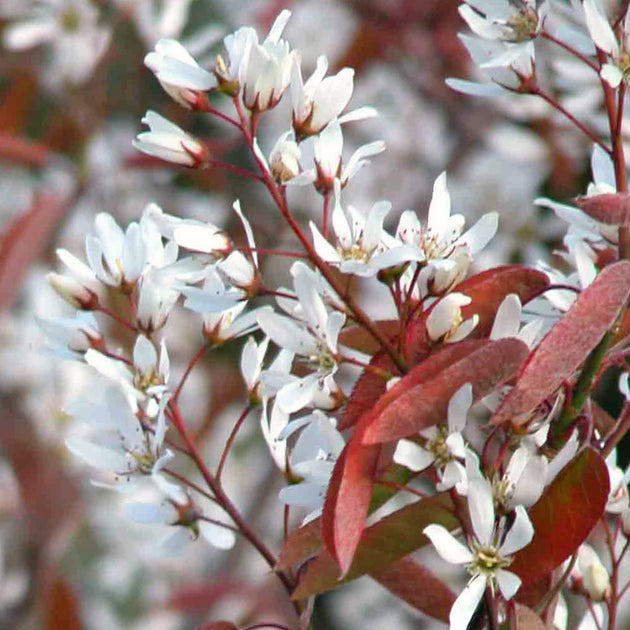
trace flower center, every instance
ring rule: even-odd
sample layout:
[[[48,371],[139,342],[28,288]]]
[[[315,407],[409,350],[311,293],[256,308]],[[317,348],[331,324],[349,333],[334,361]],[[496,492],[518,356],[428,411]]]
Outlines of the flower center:
[[[538,33],[539,21],[538,14],[533,8],[522,9],[507,20],[507,24],[511,29],[513,34],[511,42],[522,42],[536,37]]]
[[[487,577],[494,577],[497,570],[508,567],[512,561],[512,557],[502,557],[498,550],[494,545],[482,546],[473,540],[471,547],[474,557],[471,563],[466,567],[469,573],[474,576],[479,575],[483,575]]]
[[[438,435],[427,443],[426,448],[435,456],[435,466],[442,467],[454,459],[446,443],[446,441],[448,434],[446,427],[442,426],[438,428]]]
[[[368,262],[372,253],[364,250],[360,242],[356,243],[353,243],[349,248],[345,249],[339,246],[337,248],[338,253],[343,260],[351,260],[364,263]]]

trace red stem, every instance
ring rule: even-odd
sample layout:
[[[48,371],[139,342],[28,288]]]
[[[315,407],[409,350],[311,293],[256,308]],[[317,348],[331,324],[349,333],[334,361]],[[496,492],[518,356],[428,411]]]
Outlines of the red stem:
[[[234,426],[227,440],[221,456],[215,477],[217,483],[220,483],[222,472],[230,450],[237,435],[244,422],[251,410],[251,406],[247,404]]]
[[[232,520],[242,534],[253,546],[278,577],[289,594],[293,591],[294,585],[284,572],[275,569],[277,561],[273,554],[259,537],[253,531],[224,491],[220,483],[215,479],[197,450],[197,446],[188,431],[177,404],[171,398],[169,402],[170,418],[172,423],[180,434],[186,445],[195,464],[217,501]],[[301,614],[301,607],[298,602],[292,601],[293,606],[297,614]]]
[[[328,265],[322,260],[288,208],[286,200],[278,188],[273,178],[253,149],[253,137],[245,131],[246,125],[246,119],[239,99],[235,96],[234,101],[235,107],[242,122],[243,131],[248,145],[264,179],[264,182],[279,210],[301,243],[312,262],[317,268],[331,287],[345,302],[349,309],[353,312],[355,317],[374,338],[390,357],[401,372],[406,373],[409,367],[386,337],[377,327],[371,319],[349,294],[344,295],[343,287]]]
[[[192,358],[188,364],[183,375],[174,393],[172,400],[173,403],[176,403],[186,381],[188,377],[193,369],[201,359],[209,346],[204,343],[198,350]]]

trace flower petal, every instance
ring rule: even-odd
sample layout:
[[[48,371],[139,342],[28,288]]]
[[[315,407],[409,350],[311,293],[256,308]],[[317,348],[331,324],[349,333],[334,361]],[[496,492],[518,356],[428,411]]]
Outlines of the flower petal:
[[[436,550],[441,557],[448,562],[455,564],[465,564],[470,562],[474,559],[472,552],[452,535],[447,529],[440,525],[433,524],[424,528],[423,532],[431,541]]]

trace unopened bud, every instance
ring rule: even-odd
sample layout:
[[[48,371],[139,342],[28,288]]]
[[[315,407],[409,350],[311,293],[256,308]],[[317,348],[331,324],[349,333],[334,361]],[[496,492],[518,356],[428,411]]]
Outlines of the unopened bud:
[[[82,310],[95,310],[98,306],[98,298],[95,293],[74,279],[54,272],[47,273],[46,279],[53,289],[66,301],[76,308]]]

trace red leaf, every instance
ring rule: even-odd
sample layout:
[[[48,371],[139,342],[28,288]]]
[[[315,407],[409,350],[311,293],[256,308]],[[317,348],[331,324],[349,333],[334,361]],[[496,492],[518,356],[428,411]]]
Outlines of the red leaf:
[[[515,555],[514,560],[509,569],[519,575],[525,585],[537,580],[548,574],[572,554],[587,537],[603,513],[609,492],[609,478],[605,460],[589,446],[566,466],[547,489],[541,498],[528,512],[534,528],[534,537],[531,543]]]
[[[337,559],[343,575],[348,569],[365,524],[372,493],[372,487],[381,451],[381,445],[365,445],[363,438],[365,431],[389,403],[399,398],[402,392],[414,387],[441,373],[444,369],[489,342],[472,340],[444,346],[440,350],[417,366],[379,399],[375,406],[362,416],[353,436],[336,462],[328,489],[322,517],[322,530],[325,543],[333,556]],[[511,339],[516,344],[525,345]]]
[[[526,344],[514,338],[509,338],[486,343],[480,348],[447,367],[431,379],[400,392],[392,388],[387,406],[378,405],[371,417],[369,425],[365,430],[364,444],[380,443],[410,436],[421,430],[436,424],[446,419],[448,404],[454,393],[465,383],[472,383],[474,400],[477,401],[514,376],[525,359],[529,351]]]
[[[630,222],[630,195],[627,193],[607,193],[585,197],[579,197],[575,200],[579,208],[588,215],[598,221],[606,224],[619,225],[628,225]]]
[[[345,407],[338,426],[338,430],[345,430],[355,425],[363,414],[373,408],[379,399],[386,391],[386,382],[384,378],[370,370],[364,370],[355,384]],[[393,374],[399,373],[390,356],[380,351],[370,361],[369,365],[383,369]]]
[[[309,563],[300,578],[298,586],[292,594],[292,599],[301,599],[330,589],[368,573],[379,572],[428,543],[428,538],[421,532],[428,524],[437,523],[451,529],[459,526],[459,522],[452,512],[453,507],[448,492],[418,501],[390,514],[364,530],[351,566],[345,575],[340,580],[338,565],[328,551],[324,550],[313,560]]]
[[[540,271],[519,265],[513,265],[494,268],[475,275],[463,281],[455,287],[454,291],[464,293],[472,299],[471,304],[462,308],[462,314],[465,320],[475,314],[479,315],[479,322],[471,334],[470,338],[483,338],[489,335],[493,325],[497,310],[501,303],[508,294],[513,293],[518,295],[523,305],[537,295],[550,284],[547,275]]]
[[[429,616],[447,622],[449,618],[449,612],[456,598],[455,593],[428,568],[407,557],[392,564],[388,567],[372,574],[373,578],[395,595],[410,605]]]
[[[529,412],[559,388],[581,364],[615,322],[630,293],[630,261],[620,261],[605,268],[587,289],[581,293],[572,307],[561,320],[556,323],[534,351],[520,373],[516,383],[492,417],[492,423],[499,424],[510,420],[514,421],[515,417]]]
[[[302,563],[318,554],[323,546],[321,519],[316,519],[293,531],[286,540],[278,558],[276,569],[283,570]],[[371,513],[387,502],[398,490],[395,486],[382,484],[381,481],[395,484],[399,486],[407,483],[412,475],[406,467],[392,463],[381,472],[374,484],[372,495],[368,512]]]

